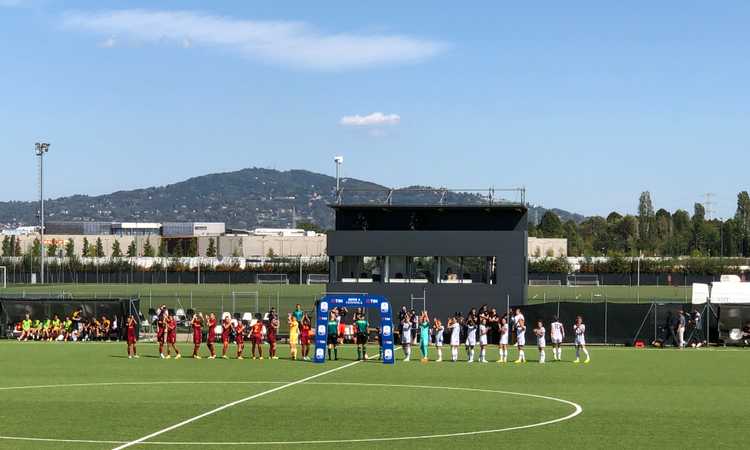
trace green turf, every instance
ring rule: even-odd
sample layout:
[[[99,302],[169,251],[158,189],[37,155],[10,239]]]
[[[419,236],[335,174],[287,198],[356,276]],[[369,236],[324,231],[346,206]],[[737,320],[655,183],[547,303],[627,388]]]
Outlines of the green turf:
[[[573,349],[567,347],[562,361],[538,365],[536,350],[528,350],[529,364],[402,363],[387,367],[375,362],[360,363],[231,407],[151,439],[157,442],[193,442],[197,445],[166,448],[269,448],[267,444],[250,447],[210,445],[200,443],[331,440],[379,438],[458,433],[522,426],[563,417],[574,411],[572,406],[549,400],[492,392],[501,391],[549,396],[579,403],[583,413],[564,422],[513,431],[409,441],[304,444],[314,448],[497,448],[503,446],[522,448],[747,448],[746,411],[750,390],[750,350],[642,350],[619,348],[591,348],[592,364],[572,364]],[[20,343],[3,340],[0,344],[0,436],[119,441],[131,441],[233,401],[352,363],[354,347],[342,349],[342,360],[321,365],[283,360],[160,360],[154,344],[139,344],[140,360],[124,359],[124,343]],[[0,448],[98,449],[115,448],[115,443],[24,442],[0,439]],[[111,383],[97,386],[43,387],[32,389],[3,389],[10,386]],[[164,444],[132,448],[165,448]],[[281,345],[281,357],[286,356],[286,345]],[[491,348],[490,357],[496,360],[496,350]],[[301,447],[292,444],[273,448]]]
[[[325,285],[217,284],[193,285],[189,284],[67,284],[63,285],[33,286],[29,285],[12,285],[5,289],[0,290],[0,295],[28,295],[65,296],[77,298],[101,298],[137,296],[141,298],[144,311],[149,307],[164,303],[171,307],[183,306],[206,310],[231,309],[233,296],[236,300],[236,309],[245,311],[247,307],[255,308],[254,297],[240,293],[258,292],[258,307],[262,311],[278,304],[282,311],[291,311],[296,303],[309,307],[317,296],[325,291]],[[691,289],[684,287],[644,286],[640,287],[620,286],[582,286],[578,287],[556,286],[528,286],[528,303],[538,303],[560,301],[602,302],[647,302],[654,300],[680,302],[691,300]]]

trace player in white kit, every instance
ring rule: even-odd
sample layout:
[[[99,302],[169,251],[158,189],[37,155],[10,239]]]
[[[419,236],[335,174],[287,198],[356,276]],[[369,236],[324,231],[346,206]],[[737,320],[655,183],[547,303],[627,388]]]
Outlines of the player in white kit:
[[[522,319],[517,319],[515,328],[516,332],[516,344],[518,348],[519,352],[518,358],[514,363],[525,363],[526,361],[524,349],[525,343],[525,333],[526,331],[525,320],[521,318]]]
[[[406,362],[410,361],[411,347],[411,321],[408,313],[404,318],[401,323],[402,327],[401,339],[402,343],[402,347],[406,357],[402,360]]]
[[[453,362],[456,362],[458,358],[458,350],[460,343],[460,325],[455,318],[450,318],[448,322],[448,328],[450,332],[451,358]]]
[[[471,363],[474,361],[474,351],[477,341],[477,326],[475,322],[473,317],[469,317],[467,324],[467,332],[466,339],[465,343],[468,356],[468,362]]]
[[[564,327],[557,316],[555,316],[551,325],[551,331],[550,335],[553,348],[553,359],[557,361],[561,361],[561,352],[562,350],[561,345],[565,336]]]
[[[498,363],[506,363],[508,354],[509,330],[508,322],[506,317],[502,317],[500,321],[499,332],[500,330],[499,349],[499,356]]]
[[[537,338],[537,342],[539,353],[539,363],[541,364],[545,363],[545,358],[546,336],[546,330],[541,320],[539,320],[535,329],[534,328],[534,332]]]
[[[438,357],[437,358],[436,362],[442,362],[442,349],[444,337],[444,327],[441,321],[437,318],[433,318],[433,326],[434,340]]]
[[[479,333],[480,355],[480,361],[483,363],[487,363],[486,356],[486,349],[488,342],[488,336],[489,328],[487,325],[487,319],[483,318],[480,320]]]
[[[590,358],[589,353],[585,346],[585,326],[583,323],[581,316],[577,316],[574,324],[573,329],[575,335],[576,359],[572,362],[576,363],[580,363],[580,351],[583,351],[586,357],[584,363],[590,363]]]

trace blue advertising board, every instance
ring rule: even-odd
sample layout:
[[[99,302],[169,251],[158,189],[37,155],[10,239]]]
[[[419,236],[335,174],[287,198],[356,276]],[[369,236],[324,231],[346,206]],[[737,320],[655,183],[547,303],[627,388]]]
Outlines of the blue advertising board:
[[[380,340],[382,348],[382,363],[387,364],[394,364],[394,344],[392,314],[391,305],[385,297],[376,295],[360,294],[326,294],[320,298],[316,306],[315,349],[313,361],[317,363],[325,363],[327,339],[327,324],[330,311],[337,307],[377,309],[380,314]]]

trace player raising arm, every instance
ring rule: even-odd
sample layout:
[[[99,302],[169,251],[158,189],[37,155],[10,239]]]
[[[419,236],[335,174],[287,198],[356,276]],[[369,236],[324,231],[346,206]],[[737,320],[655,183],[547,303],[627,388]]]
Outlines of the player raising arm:
[[[235,334],[235,339],[237,347],[237,359],[240,360],[245,359],[243,358],[244,344],[244,337],[245,327],[242,321],[239,320],[234,328]]]
[[[442,362],[442,349],[444,338],[444,333],[445,329],[441,321],[437,318],[433,318],[433,327],[434,341],[437,353],[437,357],[436,362]]]
[[[132,314],[128,316],[126,323],[127,337],[128,359],[139,358],[136,351],[136,331],[137,323],[135,319]]]
[[[585,324],[583,324],[582,317],[577,315],[573,329],[575,336],[576,358],[573,362],[578,364],[580,361],[580,351],[583,351],[586,357],[584,363],[590,363],[590,357],[588,352],[585,346]]]

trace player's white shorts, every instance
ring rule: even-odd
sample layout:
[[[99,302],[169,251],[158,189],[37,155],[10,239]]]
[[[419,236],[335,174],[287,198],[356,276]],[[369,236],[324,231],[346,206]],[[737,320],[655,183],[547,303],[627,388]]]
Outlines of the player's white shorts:
[[[551,343],[554,344],[561,344],[562,342],[562,337],[553,337],[555,336],[551,337]]]
[[[480,345],[487,345],[488,342],[487,335],[483,335],[481,336],[479,341]]]
[[[435,336],[435,345],[438,346],[442,346],[443,344],[443,337],[442,332],[438,332]]]
[[[542,348],[546,347],[546,339],[543,337],[539,338],[537,340],[538,347]]]
[[[575,345],[586,345],[585,338],[583,335],[577,335],[575,339]]]
[[[460,345],[460,337],[458,333],[455,333],[451,335],[451,344],[452,346],[456,346]]]
[[[522,335],[518,335],[517,338],[516,344],[519,346],[524,346],[525,344],[525,335],[521,334]]]
[[[503,345],[508,345],[508,333],[501,335],[500,340],[500,344]]]
[[[476,344],[476,338],[471,336],[468,336],[466,340],[466,345],[469,346],[475,346]]]

